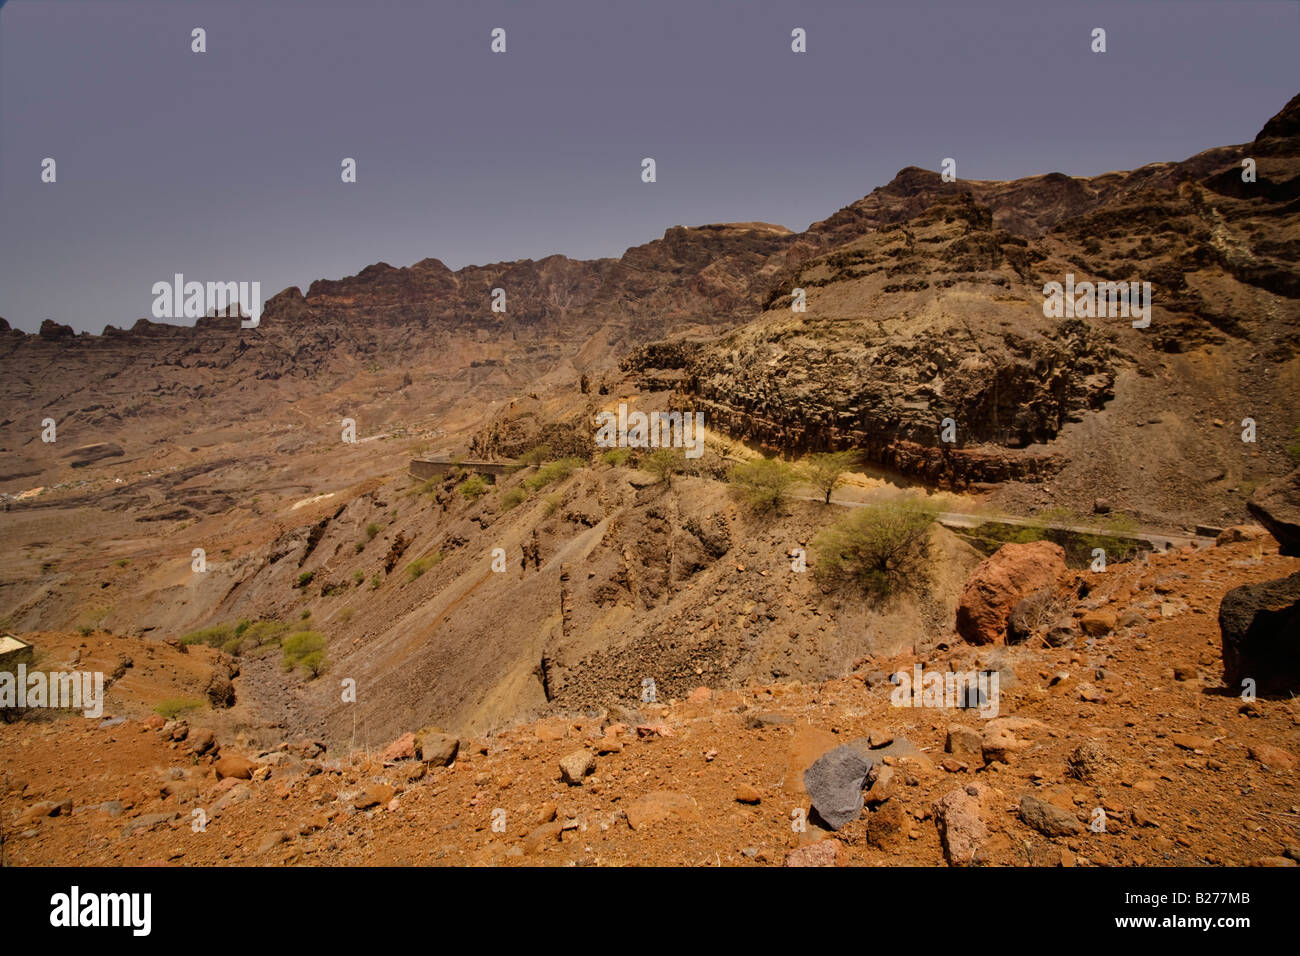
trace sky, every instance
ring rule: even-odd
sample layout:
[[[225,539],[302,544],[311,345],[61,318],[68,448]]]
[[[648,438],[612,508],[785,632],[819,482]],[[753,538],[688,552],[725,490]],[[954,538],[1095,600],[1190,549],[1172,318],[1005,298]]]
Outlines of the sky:
[[[557,254],[580,258],[615,257],[677,225],[760,220],[802,230],[914,165],[936,170],[951,156],[959,178],[1008,179],[1054,171],[1083,176],[1187,157],[1212,146],[1247,142],[1300,88],[1300,3],[1285,0],[1070,2],[686,0],[503,2],[491,0],[0,0],[0,317],[29,332],[47,318],[93,333],[151,316],[154,283],[173,279],[260,282],[264,300],[285,287],[351,275],[379,260],[401,267],[431,256],[453,267]],[[356,183],[340,181],[344,157],[357,160]],[[807,53],[791,51],[791,30],[805,29]],[[493,28],[505,29],[506,53],[491,52]],[[656,183],[642,182],[643,158],[655,158]],[[1106,29],[1106,53],[1090,51],[1096,27]],[[206,30],[206,53],[191,51],[195,27]],[[46,157],[55,159],[55,183],[41,181]]]

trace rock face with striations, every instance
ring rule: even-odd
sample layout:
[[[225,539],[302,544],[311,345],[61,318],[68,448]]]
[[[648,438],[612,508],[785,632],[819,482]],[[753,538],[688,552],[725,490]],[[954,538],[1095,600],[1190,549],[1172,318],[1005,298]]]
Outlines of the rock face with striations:
[[[1216,418],[1215,409],[1249,403],[1285,425],[1295,423],[1293,405],[1283,378],[1274,374],[1208,379],[1168,356],[1208,349],[1223,363],[1266,358],[1268,368],[1284,368],[1300,350],[1295,330],[1300,313],[1300,219],[1295,209],[1300,179],[1300,102],[1299,96],[1265,126],[1254,144],[1210,149],[1180,162],[1164,162],[1085,179],[1051,174],[1010,182],[942,181],[937,174],[909,166],[887,185],[816,224],[799,238],[817,253],[773,274],[763,310],[744,325],[717,337],[698,334],[654,342],[631,355],[624,365],[648,388],[672,388],[706,414],[709,425],[782,454],[860,447],[876,465],[933,483],[954,486],[1051,480],[1056,501],[1080,507],[1100,496],[1114,500],[1116,509],[1155,510],[1186,523],[1203,522],[1207,487],[1238,508],[1242,500],[1220,476],[1240,465],[1220,443],[1204,440],[1192,449],[1176,422],[1155,417],[1152,410],[1176,406],[1183,421]],[[1147,282],[1151,294],[1146,320],[1118,308],[1045,314],[1046,285],[1071,282]],[[1143,456],[1182,457],[1177,473],[1132,466]],[[1277,473],[1287,460],[1281,446],[1261,449],[1263,471]],[[1241,156],[1258,158],[1257,181],[1241,181]]]

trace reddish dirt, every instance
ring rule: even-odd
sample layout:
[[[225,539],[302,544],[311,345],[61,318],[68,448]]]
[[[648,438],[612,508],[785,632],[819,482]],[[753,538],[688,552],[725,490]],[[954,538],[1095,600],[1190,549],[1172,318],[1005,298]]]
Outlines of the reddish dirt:
[[[922,662],[926,668],[1004,667],[1016,675],[1002,686],[999,716],[1038,720],[1043,727],[1016,732],[1026,746],[1009,763],[961,769],[943,750],[950,724],[984,730],[975,711],[896,708],[879,673],[912,668],[913,658],[864,662],[853,674],[815,686],[788,684],[711,692],[706,700],[643,704],[640,712],[554,718],[464,743],[453,767],[426,769],[418,760],[384,766],[378,754],[299,756],[296,740],[274,745],[274,727],[227,738],[222,715],[205,709],[187,715],[191,740],[202,726],[215,728],[224,755],[244,754],[267,766],[258,781],[218,783],[210,757],[196,757],[141,721],[151,696],[175,697],[201,675],[202,657],[157,644],[133,652],[135,671],[110,690],[107,712],[130,717],[115,728],[65,715],[0,725],[5,863],[12,865],[129,865],[169,862],[181,865],[781,865],[799,845],[833,839],[839,865],[945,865],[931,805],[946,794],[976,781],[987,786],[981,810],[988,829],[977,862],[1031,865],[1177,865],[1292,864],[1300,836],[1300,706],[1293,700],[1244,701],[1222,687],[1217,608],[1225,590],[1300,570],[1300,559],[1279,557],[1272,539],[1155,556],[1090,577],[1094,589],[1074,610],[1136,611],[1141,619],[1075,649],[950,646]],[[909,739],[922,754],[896,760],[893,796],[834,834],[812,819],[797,833],[795,815],[810,805],[799,784],[806,765],[831,745],[874,734]],[[580,787],[561,782],[558,762],[621,720],[620,751],[595,756],[596,770]],[[1065,809],[1083,828],[1079,834],[1049,838],[1021,822],[1016,808],[1025,793]],[[130,638],[44,636],[46,647],[86,645],[82,660],[110,662]],[[1101,756],[1094,778],[1086,782],[1067,775],[1067,757],[1089,740]],[[643,823],[646,796],[660,790],[686,796],[652,800],[679,814]],[[19,821],[35,803],[66,799],[73,812]],[[378,786],[373,808],[357,810],[357,793]],[[1106,832],[1088,831],[1098,806],[1105,810]],[[669,731],[639,738],[638,721]],[[737,800],[745,784],[757,791],[758,804]],[[766,726],[750,727],[756,714],[779,715]],[[208,817],[203,833],[193,827],[197,808]],[[145,829],[150,814],[179,814]],[[120,800],[120,817],[95,806]],[[1260,760],[1261,744],[1283,751]]]

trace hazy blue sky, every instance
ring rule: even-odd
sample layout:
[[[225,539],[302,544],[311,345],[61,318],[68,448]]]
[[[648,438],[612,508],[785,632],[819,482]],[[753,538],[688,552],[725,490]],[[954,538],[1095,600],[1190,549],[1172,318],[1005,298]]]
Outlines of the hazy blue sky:
[[[150,315],[152,284],[182,271],[189,280],[260,280],[264,299],[286,286],[348,275],[380,259],[399,266],[436,256],[452,267],[519,258],[616,256],[676,225],[758,219],[801,229],[886,182],[907,164],[936,169],[946,155],[956,158],[958,177],[1003,179],[1056,170],[1079,176],[1188,156],[1206,147],[1247,141],[1300,87],[1300,6],[1293,2],[1017,2],[771,2],[767,0],[472,2],[252,0],[11,0],[0,9],[0,317],[33,332],[46,317],[92,332]],[[798,25],[808,32],[808,53],[791,53],[789,31]],[[1107,29],[1108,53],[1089,52],[1093,27]],[[358,183],[340,183],[340,161],[358,160]],[[489,52],[490,30],[507,29],[506,54]],[[641,183],[640,161],[656,158],[658,183]],[[56,158],[58,183],[40,182],[41,160]],[[190,30],[207,30],[207,53],[191,53]]]

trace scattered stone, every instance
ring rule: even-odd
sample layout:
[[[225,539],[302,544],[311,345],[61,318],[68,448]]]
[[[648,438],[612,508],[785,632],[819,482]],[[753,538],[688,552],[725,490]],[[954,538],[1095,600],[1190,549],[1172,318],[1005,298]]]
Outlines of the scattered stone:
[[[1076,689],[1081,700],[1085,702],[1096,703],[1104,702],[1105,696],[1103,692],[1090,682],[1080,682]]]
[[[374,783],[362,789],[354,798],[352,804],[356,810],[365,810],[380,805],[386,805],[392,800],[396,792],[393,786],[382,783]]]
[[[760,729],[773,727],[794,725],[794,718],[788,715],[775,713],[764,713],[750,714],[746,719],[744,725],[746,729]]]
[[[435,728],[429,728],[415,735],[416,754],[423,763],[433,766],[450,766],[455,760],[460,750],[460,740],[453,735],[447,734]]]
[[[983,736],[974,729],[961,725],[954,724],[949,726],[945,743],[945,752],[952,755],[955,759],[973,764],[977,766],[982,766],[984,762]]]
[[[1257,744],[1248,748],[1248,757],[1273,770],[1278,771],[1294,771],[1297,767],[1297,757],[1284,749],[1268,744]]]
[[[872,766],[867,776],[868,790],[864,798],[867,805],[876,806],[888,800],[896,794],[896,769],[879,763]]]
[[[826,839],[795,849],[788,854],[784,863],[785,867],[836,867],[838,863],[840,844],[838,840],[830,839]]]
[[[982,740],[983,762],[990,764],[996,763],[1009,765],[1015,762],[1021,752],[1030,746],[1030,742],[1016,738],[1009,725],[991,722],[986,731]]]
[[[946,861],[953,866],[967,865],[972,862],[980,846],[989,834],[981,816],[977,790],[974,794],[968,789],[958,789],[950,792],[933,805],[932,811]]]
[[[1259,487],[1247,502],[1247,508],[1279,543],[1279,554],[1290,556],[1300,556],[1300,467],[1287,475]]]
[[[1092,782],[1098,779],[1107,771],[1115,766],[1116,762],[1106,751],[1100,741],[1090,740],[1077,745],[1066,759],[1065,776],[1085,782]]]
[[[804,775],[804,786],[818,815],[833,830],[837,830],[849,822],[858,819],[864,806],[863,789],[867,775],[873,765],[873,760],[863,757],[855,747],[844,745],[824,754],[808,768]]]
[[[544,823],[537,827],[526,835],[523,842],[523,852],[529,855],[535,855],[542,852],[549,845],[560,842],[565,827],[563,822],[554,821]]]
[[[1209,751],[1216,745],[1214,740],[1202,736],[1180,733],[1170,734],[1169,740],[1178,748],[1199,752]]]
[[[125,838],[141,833],[151,831],[161,826],[171,824],[180,818],[180,813],[174,811],[141,815],[128,822],[122,829],[121,836]]]
[[[698,807],[695,800],[688,795],[670,791],[656,791],[645,795],[632,802],[626,810],[628,824],[631,829],[636,830],[671,819],[683,821],[697,821],[699,816]]]
[[[389,745],[381,756],[381,761],[386,764],[391,764],[403,760],[412,760],[417,758],[416,740],[413,731],[404,734]]]
[[[1027,825],[1046,836],[1052,837],[1079,834],[1084,830],[1082,825],[1070,812],[1027,793],[1021,799],[1019,809],[1020,818]]]
[[[1059,545],[1044,540],[1023,544],[1014,543],[1005,545],[975,568],[965,586],[959,602],[956,618],[956,631],[967,642],[977,644],[1002,643],[1006,637],[1008,617],[1017,603],[1031,592],[1054,585],[1067,570],[1064,551]]]
[[[265,836],[259,845],[257,852],[264,853],[281,844],[289,842],[292,838],[292,835],[284,831],[273,831]]]
[[[644,724],[636,726],[636,733],[639,738],[644,738],[661,737],[665,738],[675,736],[668,724],[662,723]]]
[[[1246,585],[1231,590],[1222,599],[1218,617],[1221,634],[1225,684],[1235,691],[1241,688],[1245,679],[1254,679],[1256,693],[1263,695],[1286,694],[1300,689],[1300,571],[1288,577],[1263,583]]]
[[[186,751],[197,756],[202,756],[215,748],[215,735],[211,729],[195,729],[189,736]]]
[[[1073,646],[1082,634],[1079,628],[1073,621],[1056,623],[1048,629],[1044,638],[1048,645],[1055,648],[1068,647]]]
[[[900,802],[896,800],[890,800],[879,805],[870,815],[867,822],[867,841],[874,847],[884,849],[890,846],[903,833],[906,820],[904,811]]]
[[[1113,630],[1117,622],[1117,617],[1114,612],[1105,610],[1094,610],[1084,614],[1079,623],[1085,633],[1095,637],[1105,636]]]
[[[1260,540],[1270,536],[1266,529],[1258,525],[1238,525],[1226,528],[1216,537],[1216,546],[1223,546],[1228,544]]]
[[[784,776],[786,793],[792,797],[801,798],[807,795],[804,785],[804,776],[806,771],[821,755],[842,744],[840,738],[826,730],[806,724],[800,724],[795,727],[789,743],[787,761]]]
[[[251,780],[254,772],[258,765],[254,762],[244,757],[236,755],[228,755],[222,757],[215,762],[214,769],[219,780],[227,777],[236,779]]]
[[[736,788],[735,797],[735,801],[745,804],[755,805],[761,803],[761,796],[755,787],[747,783],[742,783]]]
[[[596,770],[595,756],[585,749],[570,753],[561,759],[559,763],[561,774],[561,779],[570,786],[580,786],[585,778]]]

